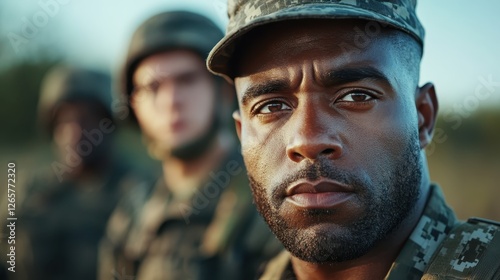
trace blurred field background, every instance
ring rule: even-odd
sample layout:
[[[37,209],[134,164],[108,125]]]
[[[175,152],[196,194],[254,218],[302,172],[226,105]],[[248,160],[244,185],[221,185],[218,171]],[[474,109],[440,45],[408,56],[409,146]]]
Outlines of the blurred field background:
[[[500,48],[500,19],[492,12],[500,9],[500,2],[490,1],[479,8],[469,1],[443,0],[439,2],[424,0],[419,3],[419,13],[428,33],[422,69],[422,82],[433,81],[436,85],[441,103],[440,115],[433,144],[428,148],[428,157],[432,179],[442,186],[448,201],[461,219],[476,216],[500,220],[500,56],[498,52]],[[0,128],[0,187],[0,218],[6,213],[7,163],[12,161],[16,163],[16,174],[18,189],[16,196],[17,201],[22,200],[22,184],[41,166],[50,164],[51,147],[47,137],[38,129],[36,112],[40,82],[45,71],[53,65],[62,62],[92,67],[112,72],[115,77],[132,31],[143,19],[166,9],[183,8],[204,13],[225,27],[225,1],[221,0],[160,1],[152,0],[139,2],[127,1],[73,1],[59,6],[59,10],[27,40],[20,45],[13,44],[12,33],[20,36],[26,20],[32,22],[43,9],[37,1],[0,1]],[[135,129],[122,125],[117,140],[118,150],[125,158],[141,168],[158,171],[158,164],[149,158],[141,142],[141,137]]]

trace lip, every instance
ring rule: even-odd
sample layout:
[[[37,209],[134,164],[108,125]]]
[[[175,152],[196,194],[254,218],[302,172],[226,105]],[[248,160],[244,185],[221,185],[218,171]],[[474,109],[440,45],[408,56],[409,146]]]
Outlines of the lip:
[[[344,184],[332,180],[322,179],[313,182],[306,180],[301,180],[290,186],[286,191],[286,201],[287,201],[298,207],[308,209],[319,209],[332,208],[336,207],[350,199],[354,195],[353,188]]]
[[[170,124],[170,128],[174,131],[182,130],[185,125],[183,121],[179,120],[177,121],[176,121]]]

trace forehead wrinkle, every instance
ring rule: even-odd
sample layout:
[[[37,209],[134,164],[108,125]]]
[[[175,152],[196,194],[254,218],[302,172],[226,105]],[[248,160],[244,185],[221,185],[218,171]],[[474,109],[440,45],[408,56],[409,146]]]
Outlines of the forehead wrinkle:
[[[275,65],[267,70],[257,71],[256,73],[250,74],[244,77],[237,78],[235,81],[237,92],[237,94],[242,105],[246,105],[253,99],[265,94],[293,92],[295,88],[300,86],[302,74],[301,71],[296,71],[295,69],[302,66],[302,64],[295,64],[293,65],[285,66]]]
[[[277,46],[273,47],[269,53],[273,56],[276,54],[280,54],[283,60],[285,61],[291,57],[297,56],[298,57],[306,55],[312,57],[319,53],[328,52],[335,52],[335,49],[339,46],[339,42],[340,38],[335,36],[332,34],[318,34],[321,36],[311,36],[311,34],[292,34],[289,36],[287,36],[278,42]],[[293,48],[289,47],[293,45]]]
[[[390,79],[386,75],[376,68],[371,66],[359,66],[357,67],[347,66],[342,68],[336,69],[328,70],[323,73],[321,73],[320,80],[321,83],[326,86],[337,85],[345,84],[364,80],[383,83],[388,86],[392,87]]]
[[[270,79],[272,80],[267,80],[260,82],[255,83],[246,88],[243,92],[241,101],[243,105],[247,105],[251,100],[256,98],[262,95],[278,92],[284,91],[289,88],[289,83],[283,79]]]
[[[373,80],[387,85],[393,89],[400,89],[404,80],[401,73],[382,67],[386,63],[398,62],[396,57],[387,52],[382,55],[375,54],[380,48],[387,47],[387,42],[390,37],[385,34],[371,44],[366,51],[359,53],[355,50],[347,51],[338,45],[343,42],[352,40],[353,34],[344,32],[335,32],[323,33],[313,32],[314,36],[300,32],[294,33],[275,33],[275,37],[267,37],[276,44],[269,43],[265,52],[250,52],[268,63],[260,64],[255,63],[256,57],[251,58],[247,55],[247,62],[255,65],[254,71],[259,72],[259,78],[265,79],[269,77],[286,77],[290,82],[290,89],[304,84],[304,75],[309,75],[306,71],[310,71],[310,66],[314,74],[312,77],[316,83],[321,84],[325,80],[324,73],[343,68],[365,68],[370,65],[379,70],[379,75],[374,71],[358,71],[362,73],[335,73],[339,81],[355,81],[352,74],[365,81]],[[377,57],[382,64],[373,62],[373,57]],[[376,41],[380,46],[373,48]],[[296,45],[294,39],[302,43]],[[294,65],[286,64],[294,60]],[[293,41],[294,48],[290,47]],[[379,69],[378,65],[384,69]]]

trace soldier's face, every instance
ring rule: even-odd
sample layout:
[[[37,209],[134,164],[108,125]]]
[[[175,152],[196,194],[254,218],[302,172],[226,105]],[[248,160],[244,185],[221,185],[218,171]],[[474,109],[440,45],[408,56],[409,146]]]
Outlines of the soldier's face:
[[[131,103],[143,132],[157,144],[167,150],[173,149],[195,139],[206,132],[210,127],[214,112],[215,93],[214,80],[206,69],[204,62],[199,56],[192,52],[184,50],[175,50],[153,55],[143,60],[137,68],[133,76],[135,88],[131,99]]]
[[[81,101],[65,101],[58,105],[54,120],[54,124],[53,137],[56,148],[61,158],[67,158],[68,154],[78,157],[77,161],[82,160],[84,164],[92,165],[98,163],[109,151],[109,147],[111,139],[111,135],[104,133],[100,130],[100,122],[107,117],[100,105],[80,100]],[[97,129],[102,137],[94,136],[91,137],[99,140],[92,141],[92,146],[87,146],[83,143],[89,143],[89,137],[85,135],[90,133],[94,135]]]
[[[352,22],[327,24],[323,21],[278,24],[262,31],[254,38],[254,47],[248,47],[239,61],[239,69],[235,82],[240,109],[234,116],[257,207],[273,231],[292,254],[304,260],[317,263],[349,260],[363,255],[401,223],[414,208],[419,196],[422,170],[421,150],[426,143],[419,140],[419,117],[416,106],[417,80],[405,67],[389,34],[381,33],[361,48],[357,43]]]

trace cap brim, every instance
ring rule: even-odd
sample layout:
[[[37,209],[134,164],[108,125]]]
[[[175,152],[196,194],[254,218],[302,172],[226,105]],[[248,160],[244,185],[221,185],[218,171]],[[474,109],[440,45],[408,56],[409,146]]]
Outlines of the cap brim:
[[[211,51],[207,59],[207,66],[210,71],[215,74],[223,77],[230,82],[234,77],[230,72],[230,61],[240,39],[254,28],[272,23],[290,20],[305,19],[359,19],[380,22],[382,26],[390,26],[404,31],[415,37],[421,44],[421,39],[415,35],[414,31],[409,29],[405,26],[392,18],[380,14],[356,7],[339,4],[305,4],[289,7],[267,15],[258,17],[246,24],[242,27],[228,33]]]

